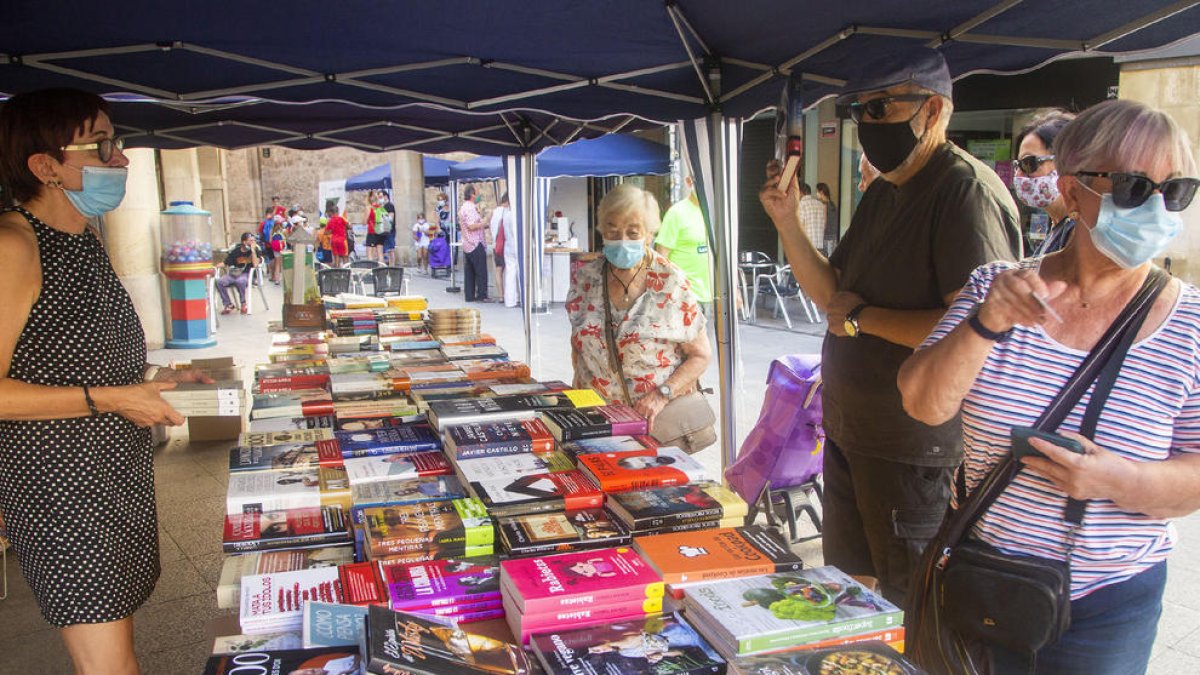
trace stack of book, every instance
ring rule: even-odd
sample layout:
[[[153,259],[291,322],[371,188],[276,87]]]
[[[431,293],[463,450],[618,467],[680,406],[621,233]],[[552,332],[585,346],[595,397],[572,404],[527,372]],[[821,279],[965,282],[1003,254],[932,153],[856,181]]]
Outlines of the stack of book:
[[[903,611],[833,567],[820,567],[801,571],[731,579],[704,583],[687,588],[683,602],[689,620],[707,636],[719,652],[728,659],[768,652],[802,648],[812,649],[837,646],[870,640],[903,641]]]
[[[429,332],[432,336],[475,334],[481,332],[481,322],[479,310],[472,308],[452,308],[448,309],[429,309],[427,324]]]
[[[616,621],[642,619],[662,612],[664,587],[660,575],[631,548],[618,547],[501,561],[501,585],[506,621],[519,642],[524,645],[534,633],[599,625]]]
[[[503,617],[502,601],[499,584],[499,569],[494,560],[487,558],[457,560],[439,560],[408,564],[385,561],[380,564],[389,607],[395,610],[431,616],[437,616],[460,623],[466,623]]]
[[[608,495],[606,505],[635,536],[725,527],[737,527],[743,525],[749,509],[747,503],[738,495],[722,485],[714,483],[701,483],[622,492]]]
[[[474,499],[455,499],[457,500],[364,508],[362,512],[363,551],[370,560],[391,559],[407,562],[416,562],[436,559],[472,557],[493,555],[494,547],[494,523],[482,503]]]
[[[226,380],[209,384],[188,382],[175,384],[175,388],[161,391],[162,398],[184,417],[221,416],[243,416],[246,406],[246,397],[243,384],[240,380]]]
[[[512,558],[551,554],[628,545],[632,541],[629,532],[621,522],[607,510],[602,508],[502,516],[497,518],[497,532],[500,556]]]
[[[710,581],[732,578],[798,571],[803,569],[803,562],[790,548],[775,529],[753,525],[744,527],[712,529],[636,537],[633,546],[662,577],[670,593],[677,598],[682,598],[686,588]]]
[[[730,662],[728,672],[732,675],[800,675],[852,673],[860,673],[896,675],[928,675],[885,641],[865,641],[846,645],[739,658]]]
[[[627,492],[633,490],[685,485],[709,481],[708,472],[701,464],[677,447],[667,446],[663,447],[612,453],[598,453],[578,455],[576,459],[582,471],[594,480],[607,493]]]

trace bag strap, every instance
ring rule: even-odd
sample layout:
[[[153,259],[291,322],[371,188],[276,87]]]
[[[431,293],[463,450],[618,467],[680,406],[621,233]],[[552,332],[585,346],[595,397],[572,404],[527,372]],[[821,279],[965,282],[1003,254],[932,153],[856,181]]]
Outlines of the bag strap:
[[[609,262],[605,260],[602,264],[601,271],[601,283],[603,291],[603,301],[605,313],[604,327],[610,366],[620,382],[626,405],[632,405],[632,400],[619,358],[614,332],[608,281]]]
[[[1126,354],[1158,295],[1169,280],[1169,276],[1156,266],[1151,270],[1138,293],[1129,302],[1078,367],[1057,397],[1050,403],[1034,425],[1039,430],[1051,431],[1056,430],[1095,380],[1097,385],[1085,414],[1082,435],[1092,438],[1100,414]],[[954,523],[948,533],[948,545],[956,544],[999,497],[1021,467],[1010,453],[994,467],[954,514]],[[1077,506],[1068,505],[1065,516],[1081,520],[1086,502],[1076,502]],[[959,485],[966,488],[961,465],[958,472]]]

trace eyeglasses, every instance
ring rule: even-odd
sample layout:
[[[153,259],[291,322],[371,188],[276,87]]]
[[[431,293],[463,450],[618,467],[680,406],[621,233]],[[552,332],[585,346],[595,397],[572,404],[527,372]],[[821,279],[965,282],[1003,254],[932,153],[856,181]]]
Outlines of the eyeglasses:
[[[850,116],[856,124],[861,123],[865,116],[872,120],[876,121],[884,119],[888,114],[890,105],[895,102],[914,102],[919,101],[923,104],[931,96],[923,94],[904,94],[900,95],[880,97],[861,102],[850,103],[848,107]]]
[[[77,144],[64,146],[59,150],[68,151],[81,151],[96,150],[100,161],[106,163],[110,161],[113,155],[115,150],[123,150],[124,146],[124,139],[118,138],[103,138],[97,142],[85,144]]]
[[[1043,163],[1054,160],[1054,155],[1036,156],[1032,155],[1028,155],[1012,162],[1014,170],[1018,170],[1027,176],[1037,172],[1039,168]]]
[[[1200,179],[1192,178],[1174,178],[1158,183],[1143,175],[1123,172],[1103,172],[1079,171],[1074,175],[1107,178],[1113,183],[1111,191],[1113,202],[1118,208],[1134,208],[1141,205],[1156,191],[1162,192],[1166,210],[1176,212],[1186,209],[1190,204],[1200,184]]]

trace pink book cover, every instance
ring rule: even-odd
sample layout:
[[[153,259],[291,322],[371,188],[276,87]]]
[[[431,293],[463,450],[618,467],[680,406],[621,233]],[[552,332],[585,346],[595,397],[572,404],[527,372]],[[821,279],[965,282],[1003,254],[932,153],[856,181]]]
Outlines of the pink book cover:
[[[663,607],[663,598],[659,597],[617,604],[596,604],[561,610],[555,612],[539,614],[522,613],[506,598],[503,603],[506,621],[513,634],[523,646],[528,646],[530,636],[534,634],[565,631],[624,621],[640,621],[649,616],[661,615]]]
[[[427,562],[405,565],[382,564],[384,583],[388,590],[388,604],[392,610],[418,612],[434,608],[452,609],[488,601],[500,602],[499,571],[497,567],[450,560],[435,560]]]
[[[662,597],[664,590],[661,576],[631,548],[617,547],[505,561],[501,562],[501,584],[517,609],[525,613],[552,613],[561,609],[570,609],[597,603],[614,604]]]

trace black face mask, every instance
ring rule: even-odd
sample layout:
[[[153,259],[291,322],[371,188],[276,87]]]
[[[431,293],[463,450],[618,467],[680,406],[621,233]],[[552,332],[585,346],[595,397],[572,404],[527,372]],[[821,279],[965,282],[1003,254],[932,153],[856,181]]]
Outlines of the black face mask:
[[[895,170],[910,156],[920,139],[912,130],[911,122],[920,112],[919,110],[909,120],[890,123],[859,123],[858,128],[859,141],[868,160],[878,171],[885,174]]]

